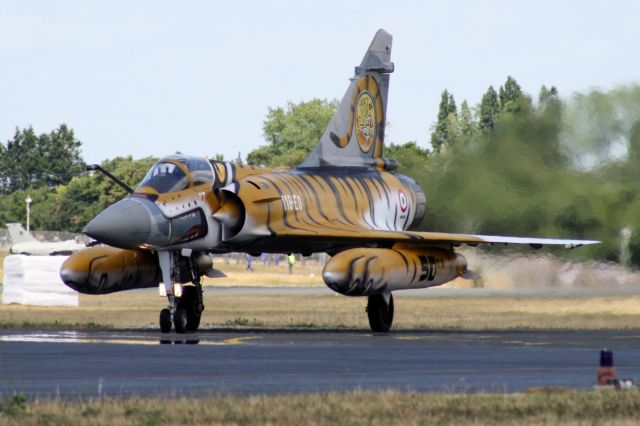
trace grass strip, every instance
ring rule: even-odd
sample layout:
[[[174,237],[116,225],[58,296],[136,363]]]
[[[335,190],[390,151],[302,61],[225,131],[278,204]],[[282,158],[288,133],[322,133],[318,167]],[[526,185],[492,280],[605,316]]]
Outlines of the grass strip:
[[[209,424],[258,425],[264,424],[389,425],[450,424],[464,425],[471,424],[611,424],[626,425],[636,424],[640,418],[640,391],[580,391],[542,390],[534,392],[514,394],[433,394],[393,391],[366,392],[362,391],[321,393],[305,395],[210,396],[199,398],[172,397],[138,398],[109,398],[89,400],[28,400],[18,395],[8,398],[0,404],[0,425],[64,424],[69,425],[157,425],[180,424],[194,425]]]
[[[529,296],[433,296],[417,297],[407,296],[395,298],[395,310],[394,329],[444,329],[467,330],[509,329],[636,329],[640,323],[640,296],[563,296],[559,297]],[[230,326],[278,328],[330,328],[369,329],[365,311],[367,298],[353,298],[336,295],[236,294],[220,293],[209,290],[205,294],[205,305],[201,325],[204,329]],[[166,306],[166,300],[151,292],[124,292],[101,296],[81,295],[79,307],[32,307],[16,305],[3,305],[0,309],[0,328],[114,329],[157,327],[159,311]]]

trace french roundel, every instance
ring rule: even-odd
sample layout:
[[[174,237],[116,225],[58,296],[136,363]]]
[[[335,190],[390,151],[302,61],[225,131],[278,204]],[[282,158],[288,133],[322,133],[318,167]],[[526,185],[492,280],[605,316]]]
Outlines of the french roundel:
[[[398,195],[400,208],[402,213],[406,213],[408,206],[408,201],[405,193],[401,190],[399,190]]]

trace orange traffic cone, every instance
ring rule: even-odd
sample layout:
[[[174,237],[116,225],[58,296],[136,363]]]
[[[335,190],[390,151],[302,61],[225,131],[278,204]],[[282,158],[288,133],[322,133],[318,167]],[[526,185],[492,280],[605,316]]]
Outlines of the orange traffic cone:
[[[614,367],[613,354],[611,350],[606,349],[602,349],[600,353],[600,366],[597,372],[597,385],[601,386],[606,385],[611,385],[615,384],[616,380],[616,372]]]

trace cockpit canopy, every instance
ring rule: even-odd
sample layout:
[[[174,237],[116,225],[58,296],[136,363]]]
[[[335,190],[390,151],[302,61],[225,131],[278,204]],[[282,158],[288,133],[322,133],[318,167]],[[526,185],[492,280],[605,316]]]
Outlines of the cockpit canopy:
[[[141,182],[135,192],[147,192],[144,188],[149,188],[160,194],[179,191],[189,188],[190,186],[194,186],[213,183],[214,179],[213,169],[210,163],[203,158],[194,157],[190,157],[182,155],[173,155],[162,159],[153,166]]]

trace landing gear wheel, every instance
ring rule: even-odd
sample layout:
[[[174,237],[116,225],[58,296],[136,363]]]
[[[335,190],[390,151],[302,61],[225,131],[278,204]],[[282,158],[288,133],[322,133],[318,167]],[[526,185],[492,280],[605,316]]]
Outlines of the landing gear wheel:
[[[187,313],[184,309],[177,308],[174,314],[174,325],[176,333],[181,334],[185,333],[187,328]]]
[[[187,316],[186,331],[191,332],[195,332],[199,326],[202,312],[204,308],[202,301],[202,290],[200,286],[190,286],[183,286],[183,292],[182,297],[179,299],[177,307],[185,311]]]
[[[171,312],[168,308],[164,308],[164,309],[160,311],[160,331],[163,333],[169,333],[171,330]]]
[[[392,293],[388,297],[388,303],[384,294],[376,294],[368,297],[367,313],[371,330],[375,332],[388,332],[390,329],[393,321],[394,313],[394,306]]]

